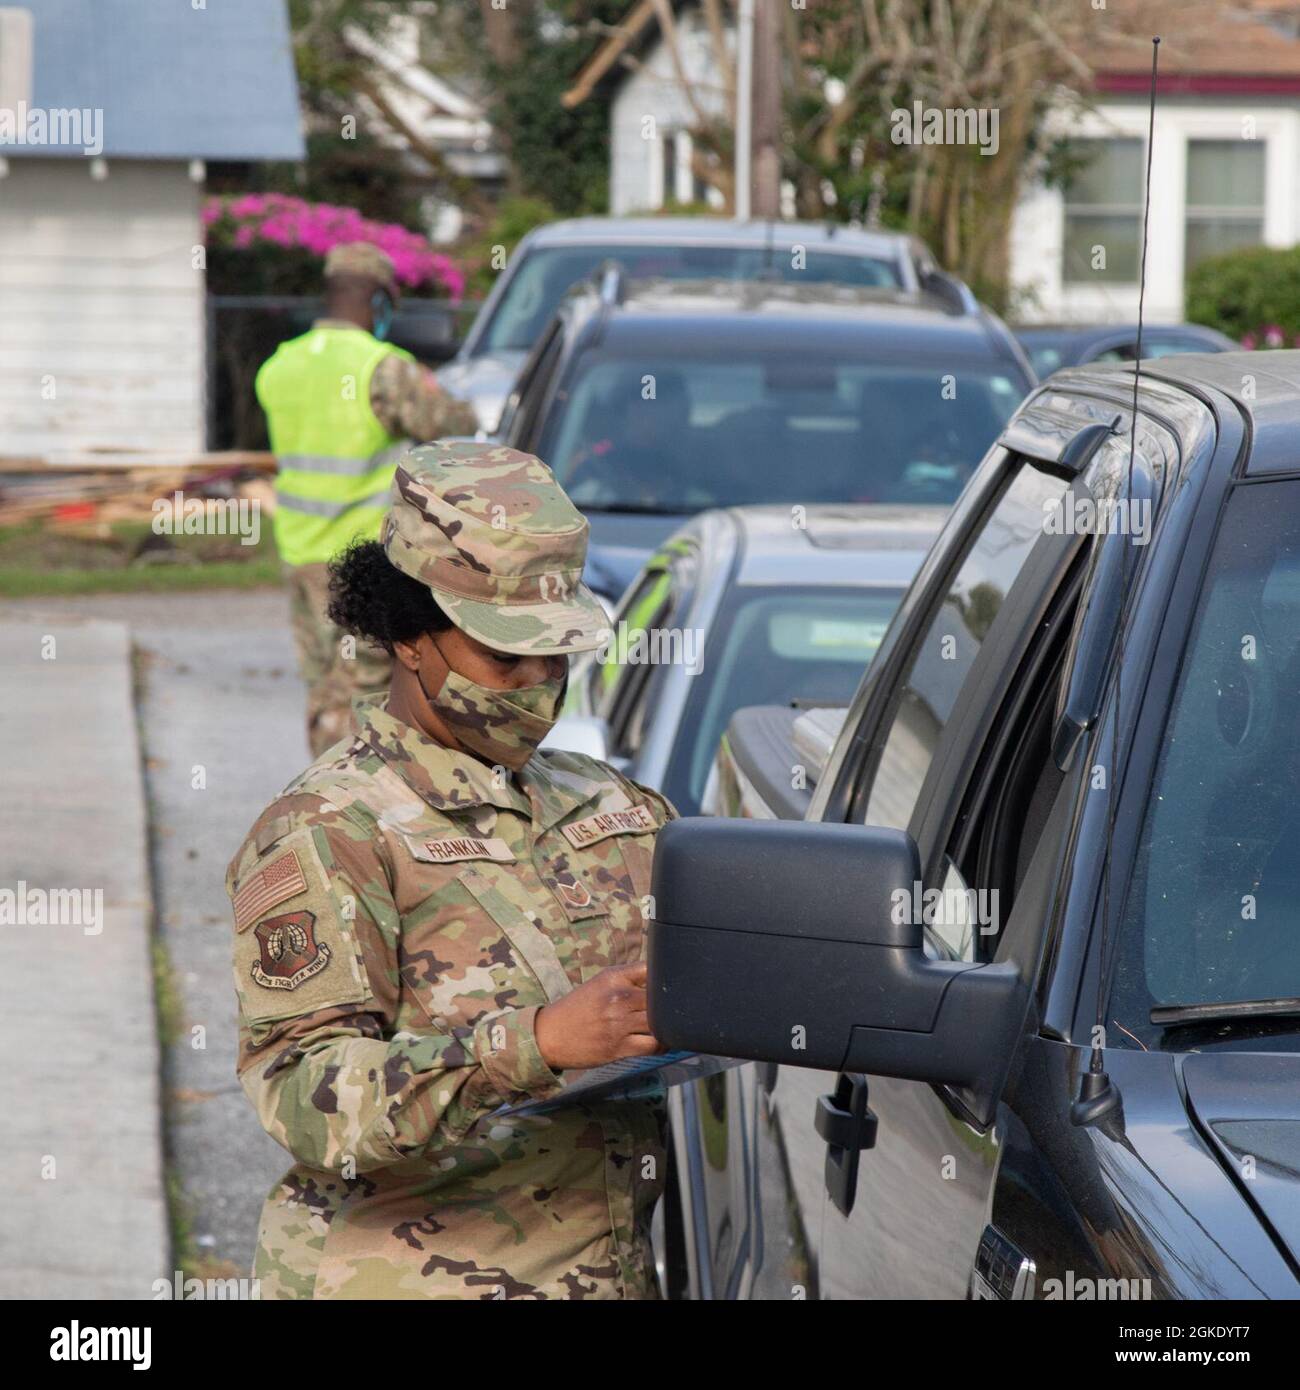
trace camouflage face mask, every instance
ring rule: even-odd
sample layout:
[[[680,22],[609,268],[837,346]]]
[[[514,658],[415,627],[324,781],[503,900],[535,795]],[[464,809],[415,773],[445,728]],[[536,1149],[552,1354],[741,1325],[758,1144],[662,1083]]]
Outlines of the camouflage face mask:
[[[531,686],[510,690],[493,689],[477,684],[448,666],[447,674],[438,690],[431,695],[417,673],[424,696],[460,744],[492,764],[518,771],[524,767],[559,717],[568,682],[568,672]]]

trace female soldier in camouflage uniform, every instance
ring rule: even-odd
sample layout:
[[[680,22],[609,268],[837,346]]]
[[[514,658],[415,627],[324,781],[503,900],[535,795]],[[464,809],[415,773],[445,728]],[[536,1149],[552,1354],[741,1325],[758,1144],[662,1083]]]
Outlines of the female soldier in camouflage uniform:
[[[656,829],[674,814],[663,798],[584,755],[536,750],[561,708],[569,654],[600,646],[607,619],[581,580],[588,526],[539,460],[506,448],[452,442],[414,448],[399,465],[381,541],[360,544],[334,565],[332,617],[395,653],[390,695],[359,710],[360,734],[334,745],[261,814],[229,868],[240,1023],[239,1077],[265,1128],[296,1160],[264,1204],[254,1270],[264,1298],[656,1298],[647,1226],[664,1180],[664,1113],[659,1100],[613,1101],[520,1118],[499,1111],[560,1092],[564,1072],[658,1049],[646,1020],[643,908]]]

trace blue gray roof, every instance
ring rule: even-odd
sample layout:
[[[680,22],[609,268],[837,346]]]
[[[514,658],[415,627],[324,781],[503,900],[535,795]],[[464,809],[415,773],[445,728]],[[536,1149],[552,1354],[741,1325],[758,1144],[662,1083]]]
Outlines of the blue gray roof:
[[[30,110],[102,110],[102,151],[107,158],[240,160],[301,159],[304,152],[295,68],[284,0],[210,0],[196,9],[189,0],[26,0],[32,19],[32,68],[29,90],[22,94]],[[0,150],[7,157],[83,156],[84,144],[6,144]],[[5,92],[0,105],[15,108],[14,93]]]

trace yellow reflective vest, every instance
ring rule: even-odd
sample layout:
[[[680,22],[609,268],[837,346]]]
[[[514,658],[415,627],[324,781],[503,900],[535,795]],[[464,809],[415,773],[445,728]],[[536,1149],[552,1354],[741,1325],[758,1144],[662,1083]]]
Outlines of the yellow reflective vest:
[[[358,538],[377,538],[388,500],[396,463],[405,447],[377,419],[370,405],[371,378],[380,361],[393,354],[412,360],[411,355],[359,328],[316,326],[303,335],[282,344],[257,372],[256,395],[267,417],[271,447],[278,460],[274,535],[282,560],[293,566],[325,562]]]

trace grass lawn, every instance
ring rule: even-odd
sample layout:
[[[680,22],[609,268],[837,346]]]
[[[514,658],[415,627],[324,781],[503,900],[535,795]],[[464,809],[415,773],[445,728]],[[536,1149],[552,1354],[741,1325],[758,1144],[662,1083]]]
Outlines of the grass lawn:
[[[148,521],[112,523],[95,531],[66,529],[40,522],[0,528],[0,597],[103,592],[164,592],[188,589],[274,585],[280,582],[281,569],[268,526],[263,526],[258,545],[241,545],[238,535],[155,536]]]

